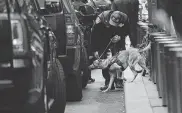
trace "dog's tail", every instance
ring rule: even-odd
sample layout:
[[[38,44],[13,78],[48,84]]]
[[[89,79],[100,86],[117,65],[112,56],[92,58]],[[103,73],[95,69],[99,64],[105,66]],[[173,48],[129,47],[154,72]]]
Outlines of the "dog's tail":
[[[151,47],[151,42],[149,42],[149,44],[144,48],[139,50],[139,53],[144,52],[150,49]]]

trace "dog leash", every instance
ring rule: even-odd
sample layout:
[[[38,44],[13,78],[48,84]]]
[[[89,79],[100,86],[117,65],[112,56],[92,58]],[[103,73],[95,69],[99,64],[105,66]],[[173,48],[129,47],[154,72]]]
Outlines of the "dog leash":
[[[112,38],[109,43],[108,43],[106,47],[102,53],[97,60],[100,62],[101,62],[101,58],[104,54],[107,49],[111,43],[113,38]],[[96,66],[94,63],[92,64],[95,66]]]
[[[114,37],[112,38],[111,39],[109,43],[108,43],[106,47],[102,53],[99,57],[98,59],[99,61],[104,54],[108,48],[112,41]]]
[[[113,38],[112,38],[109,43],[108,43],[106,47],[102,53],[99,57],[98,60],[102,59],[101,58],[104,54],[111,43]]]

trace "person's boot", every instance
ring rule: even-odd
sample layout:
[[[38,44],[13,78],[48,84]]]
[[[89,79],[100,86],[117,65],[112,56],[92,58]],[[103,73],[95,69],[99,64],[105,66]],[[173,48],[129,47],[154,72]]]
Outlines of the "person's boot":
[[[91,82],[95,82],[95,79],[91,78],[90,80]]]
[[[123,88],[123,80],[121,79],[117,79],[115,84],[116,88]]]
[[[102,86],[104,87],[100,87],[101,92],[102,91],[107,89],[109,87],[107,86]]]
[[[90,78],[88,82],[88,84],[90,84],[96,81],[94,80],[96,79]]]
[[[106,87],[106,85],[102,87],[100,87],[101,92],[102,91],[105,90],[108,88],[108,84]],[[115,90],[114,84],[111,88],[111,90]]]

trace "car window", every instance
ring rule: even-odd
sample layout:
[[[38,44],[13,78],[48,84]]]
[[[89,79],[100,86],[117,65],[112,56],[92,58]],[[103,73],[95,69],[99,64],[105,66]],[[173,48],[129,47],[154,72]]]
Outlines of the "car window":
[[[57,0],[45,0],[45,8],[47,13],[50,14],[58,13],[62,12],[62,10],[61,1]]]

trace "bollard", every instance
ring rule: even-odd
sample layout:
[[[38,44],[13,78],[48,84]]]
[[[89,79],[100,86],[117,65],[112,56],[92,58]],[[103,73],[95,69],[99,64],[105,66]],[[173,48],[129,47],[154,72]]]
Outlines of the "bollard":
[[[168,98],[167,96],[168,100],[168,111],[169,113],[173,113],[173,105],[172,102],[173,104],[172,100],[173,102],[172,91],[173,93],[172,88],[172,82],[173,84],[172,79],[170,76],[174,73],[171,72],[173,72],[172,67],[173,67],[171,63],[171,59],[169,54],[170,52],[169,53],[169,48],[168,48],[165,53],[165,58],[166,64],[165,62],[166,68],[166,72],[167,86],[167,90],[168,96],[167,94]]]
[[[166,49],[165,47],[165,63],[166,73],[166,77],[167,85],[166,83],[167,90],[167,94],[168,108],[168,113],[172,113],[171,110],[172,103],[171,105],[172,101],[171,103],[171,97],[170,99],[171,95],[171,86],[170,88],[171,84],[170,82],[169,84],[169,68],[170,70],[169,66],[170,67],[169,63],[170,59],[168,55],[169,54],[168,50],[169,50],[168,46]]]
[[[149,39],[150,39],[152,43],[151,44],[151,53],[150,51],[151,55],[151,61],[150,59],[151,63],[150,62],[151,66],[150,66],[152,70],[149,72],[151,72],[150,75],[152,80],[155,85],[156,83],[156,76],[157,68],[155,68],[155,62],[156,64],[155,59],[156,59],[155,56],[155,51],[156,49],[154,37],[161,36],[169,36],[163,32],[156,32],[152,33],[149,33]]]
[[[180,102],[178,101],[177,101],[177,94],[178,96],[180,92],[177,92],[177,90],[175,90],[176,86],[177,86],[178,82],[175,81],[177,81],[177,77],[175,76],[177,76],[176,71],[177,73],[176,69],[178,68],[176,68],[178,63],[176,59],[176,58],[175,54],[177,47],[179,52],[179,48],[182,48],[180,47],[170,45],[169,47],[169,45],[167,46],[166,44],[165,49],[165,59],[166,71],[167,87],[168,108],[168,112],[171,113],[180,113],[179,110],[180,112],[179,108],[180,104],[176,104]],[[178,46],[180,46],[179,43]],[[178,99],[178,100],[182,100],[180,99]]]
[[[180,87],[181,85],[180,90],[180,105],[182,105],[182,96],[181,98],[182,92],[182,75],[181,77],[182,73],[182,54],[180,54],[182,53],[178,54],[179,62],[179,68],[180,82]],[[182,113],[182,106],[180,106],[180,109]]]
[[[156,41],[159,41],[159,49],[160,47],[159,52],[159,54],[160,58],[159,56],[160,61],[159,59],[160,63],[159,61],[160,73],[159,71],[160,81],[159,81],[161,92],[162,100],[162,104],[163,106],[167,106],[167,89],[166,85],[167,85],[166,81],[167,83],[166,78],[166,71],[165,67],[164,63],[165,65],[164,54],[164,47],[167,46],[173,47],[177,47],[181,46],[182,48],[182,44],[180,44],[181,42],[177,40],[176,41],[174,37],[173,40],[167,41],[160,41],[160,39]]]
[[[155,68],[155,58],[156,60],[155,55],[155,50],[156,50],[155,46],[156,48],[155,43],[154,37],[156,37],[160,36],[158,37],[162,36],[166,36],[168,35],[163,32],[153,32],[155,33],[151,33],[149,34],[149,38],[150,38],[152,43],[151,44],[151,54],[152,52],[151,57],[151,67],[152,69],[150,74],[153,82],[154,82],[155,85],[156,83],[156,74],[157,68]]]
[[[154,61],[154,67],[156,68],[155,71],[155,80],[156,82],[154,83],[157,83],[157,88],[159,91],[159,80],[158,82],[159,78],[158,79],[160,72],[159,74],[160,68],[159,70],[160,66],[158,65],[161,65],[157,63],[160,62],[159,55],[159,46],[157,40],[162,41],[169,41],[174,39],[170,38],[170,36],[162,36],[164,37],[158,36],[159,37],[154,37],[153,41],[154,39],[154,45],[153,43],[154,49],[153,54],[155,55],[153,55],[155,59],[154,59],[153,63]],[[159,40],[160,39],[162,40]]]
[[[177,56],[179,66],[178,64],[178,69],[179,83],[180,87],[176,87],[180,89],[178,89],[179,91],[178,95],[180,96],[177,96],[178,104],[177,102],[177,106],[178,110],[177,108],[178,111],[176,112],[181,113],[182,111],[182,105],[181,107],[182,103],[182,96],[181,98],[182,92],[182,75],[181,77],[182,73],[182,52],[178,52],[176,56]]]
[[[173,76],[171,76],[172,80],[172,86],[171,84],[172,88],[171,86],[172,90],[172,102],[171,100],[172,104],[172,112],[175,113],[181,113],[181,90],[180,90],[181,88],[180,81],[181,83],[180,78],[181,73],[180,75],[179,73],[180,69],[179,68],[179,53],[180,55],[182,51],[182,47],[177,47],[175,48],[170,48],[169,50],[171,54],[170,53],[170,57],[172,61],[173,62],[171,62],[173,66],[172,69],[173,67],[172,71],[173,69]]]
[[[162,74],[161,69],[161,64],[162,66],[161,61],[160,55],[161,49],[160,45],[161,47],[161,43],[164,43],[169,41],[173,41],[175,39],[172,37],[169,38],[163,37],[164,38],[160,37],[154,37],[155,39],[155,48],[156,46],[155,55],[156,55],[155,58],[156,58],[155,61],[156,62],[155,65],[156,69],[157,67],[156,72],[156,82],[159,98],[162,98],[163,92],[163,78],[161,72]]]

